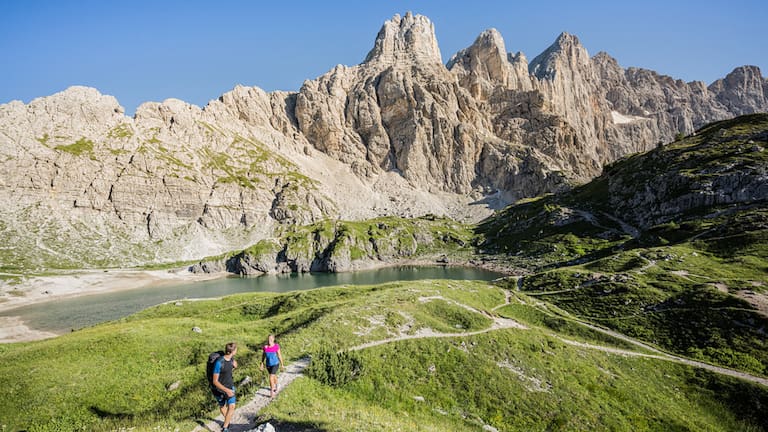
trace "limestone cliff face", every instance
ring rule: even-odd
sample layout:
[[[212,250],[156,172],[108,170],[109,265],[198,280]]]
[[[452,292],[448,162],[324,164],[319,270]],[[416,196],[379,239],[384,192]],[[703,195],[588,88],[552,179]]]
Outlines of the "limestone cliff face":
[[[316,148],[350,165],[357,174],[369,178],[386,171],[397,171],[413,186],[437,191],[441,190],[465,194],[472,191],[476,158],[482,147],[483,139],[478,136],[476,124],[481,121],[475,101],[458,84],[442,63],[431,23],[425,17],[408,15],[402,18],[398,16],[384,25],[364,63],[351,68],[340,66],[315,80],[305,82],[298,94],[295,111],[299,129]]]
[[[390,20],[385,22],[377,36],[374,46],[365,59],[365,63],[396,64],[406,62],[432,63],[442,65],[441,55],[434,32],[434,26],[426,16],[414,15],[409,12],[403,17],[396,15]]]
[[[262,241],[252,247],[235,254],[222,256],[199,262],[190,268],[194,273],[225,271],[242,275],[251,275],[299,272],[338,272],[360,270],[375,267],[382,263],[413,262],[448,263],[471,251],[471,240],[473,235],[469,227],[448,219],[427,216],[407,220],[389,217],[379,218],[361,222],[325,221],[302,227],[294,227],[286,234],[278,238]]]
[[[239,114],[237,103],[213,102],[204,110],[176,99],[141,104],[133,118],[126,117],[115,99],[91,89],[73,87],[59,94],[35,100],[28,105],[13,103],[1,107],[0,114],[3,136],[0,150],[3,155],[0,193],[7,204],[0,213],[5,227],[20,249],[48,251],[37,265],[44,267],[49,261],[68,266],[80,263],[136,264],[158,260],[187,259],[247,245],[268,234],[277,223],[304,223],[337,214],[336,206],[296,164],[279,153],[279,147],[297,145],[270,126],[251,126],[234,115]],[[241,98],[228,94],[222,97],[223,102],[231,96],[240,103],[262,104],[253,113],[255,123],[269,118],[270,101],[280,110],[281,98],[258,91]],[[233,93],[248,93],[238,88]]]
[[[701,129],[696,136],[690,136],[671,145],[658,148],[639,157],[628,158],[608,168],[599,179],[605,182],[608,192],[606,199],[608,209],[618,217],[643,230],[658,224],[681,221],[693,214],[699,217],[706,212],[707,218],[736,209],[764,206],[768,199],[768,159],[764,149],[768,141],[768,114],[753,114],[711,124]]]
[[[507,89],[529,91],[533,89],[533,80],[528,71],[528,61],[522,53],[515,55],[507,53],[504,41],[500,33],[495,29],[489,29],[480,34],[473,44],[469,47],[460,51],[449,60],[447,67],[457,76],[462,87],[468,89],[473,97],[478,100],[486,100],[493,95],[495,89],[500,86]]]
[[[687,83],[640,68],[624,69],[604,52],[591,58],[576,36],[565,33],[529,63],[524,53],[509,54],[500,33],[492,29],[481,33],[473,44],[443,64],[432,23],[425,17],[408,13],[385,22],[363,64],[337,67],[313,80],[307,80],[298,92],[265,92],[259,88],[239,86],[201,108],[174,99],[144,103],[130,119],[116,100],[93,89],[78,87],[25,104],[14,102],[0,106],[0,196],[8,205],[0,210],[0,223],[12,246],[0,257],[5,264],[31,263],[31,267],[138,264],[153,261],[196,258],[238,248],[271,236],[277,226],[309,223],[328,218],[359,219],[384,215],[417,216],[430,213],[474,221],[519,198],[561,190],[599,175],[604,164],[632,152],[647,150],[711,121],[768,109],[768,83],[755,66],[743,66],[708,87],[700,82]]]
[[[755,66],[743,66],[735,69],[723,79],[718,80],[709,86],[708,90],[715,95],[716,100],[722,104],[730,113],[739,115],[765,111],[768,104],[768,79],[762,77],[760,69]]]
[[[372,177],[384,172],[397,172],[414,187],[431,191],[464,194],[497,193],[507,201],[556,189],[565,185],[571,172],[557,158],[559,153],[542,144],[542,150],[524,144],[520,124],[511,125],[501,116],[489,116],[487,110],[496,110],[503,116],[509,102],[540,103],[538,95],[519,94],[500,87],[498,83],[522,90],[532,90],[532,79],[522,72],[526,60],[521,54],[510,63],[497,32],[488,32],[463,54],[450,61],[451,71],[441,63],[431,24],[425,18],[408,14],[403,19],[398,16],[384,25],[365,63],[351,68],[340,66],[314,81],[306,81],[297,97],[295,113],[299,129],[314,147],[349,164],[359,176]],[[501,135],[495,131],[494,120],[505,130]],[[559,132],[546,131],[559,139]],[[537,124],[535,134],[544,134]],[[414,55],[407,50],[416,50],[422,54]]]
[[[636,68],[621,69],[613,58],[604,53],[600,53],[592,59],[599,72],[601,80],[601,90],[610,106],[615,125],[614,138],[620,145],[612,155],[614,159],[629,150],[642,151],[652,148],[657,144],[671,141],[677,133],[687,134],[707,123],[714,121],[732,117],[737,114],[721,104],[714,93],[708,90],[704,83],[695,81],[688,83],[644,69]],[[765,105],[758,111],[768,109]]]

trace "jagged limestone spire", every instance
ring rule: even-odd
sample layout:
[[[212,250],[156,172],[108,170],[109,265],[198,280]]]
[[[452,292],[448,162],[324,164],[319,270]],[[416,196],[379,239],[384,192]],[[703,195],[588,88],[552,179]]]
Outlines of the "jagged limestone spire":
[[[527,61],[521,52],[517,57],[506,52],[505,43],[500,33],[496,29],[492,28],[482,32],[470,47],[462,50],[453,56],[446,67],[458,76],[462,85],[470,90],[473,96],[484,99],[492,92],[494,86],[500,84],[506,88],[529,90],[533,87],[528,72]]]
[[[530,63],[529,68],[530,73],[540,79],[544,79],[553,80],[558,69],[573,69],[581,67],[589,63],[589,55],[577,37],[566,32],[562,32],[558,37],[554,43]]]
[[[403,17],[396,15],[390,20],[385,22],[378,34],[373,48],[366,57],[365,63],[379,62],[384,63],[435,63],[442,64],[441,56],[434,30],[434,25],[427,17],[420,15],[414,15],[410,11]]]

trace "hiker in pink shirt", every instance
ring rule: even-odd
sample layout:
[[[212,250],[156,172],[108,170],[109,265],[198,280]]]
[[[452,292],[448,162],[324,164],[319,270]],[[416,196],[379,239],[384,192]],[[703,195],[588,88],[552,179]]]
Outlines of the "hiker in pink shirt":
[[[274,335],[270,334],[268,338],[268,344],[263,347],[263,351],[262,360],[260,364],[260,370],[264,370],[264,366],[266,365],[269,374],[270,388],[271,391],[270,396],[274,398],[277,391],[277,375],[278,369],[284,370],[284,364],[279,344],[275,343]]]

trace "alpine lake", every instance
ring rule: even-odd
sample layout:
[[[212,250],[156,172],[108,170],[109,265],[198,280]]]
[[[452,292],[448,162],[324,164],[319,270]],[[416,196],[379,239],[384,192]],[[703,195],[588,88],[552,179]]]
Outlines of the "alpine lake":
[[[231,277],[166,286],[147,287],[86,295],[60,300],[44,302],[0,312],[0,316],[17,316],[31,329],[61,334],[104,322],[118,319],[159,304],[183,300],[216,298],[233,294],[255,292],[269,292],[280,293],[341,285],[371,285],[397,281],[436,279],[459,280],[493,280],[499,278],[501,274],[475,268],[448,266],[405,266],[344,273],[324,273],[269,275],[254,277]]]

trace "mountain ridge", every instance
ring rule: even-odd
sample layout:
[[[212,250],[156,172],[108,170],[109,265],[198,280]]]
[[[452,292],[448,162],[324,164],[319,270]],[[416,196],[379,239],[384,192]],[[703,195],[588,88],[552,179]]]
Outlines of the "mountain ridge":
[[[755,67],[742,67],[707,87],[702,83],[685,83],[641,69],[623,69],[606,54],[591,58],[575,36],[562,33],[551,47],[528,64],[523,53],[506,53],[500,33],[489,30],[443,65],[431,20],[411,13],[386,21],[365,61],[357,66],[338,66],[293,92],[266,92],[256,87],[238,86],[201,108],[176,99],[142,104],[131,119],[114,98],[78,86],[25,104],[14,102],[0,106],[0,150],[1,160],[0,195],[12,205],[0,214],[5,229],[20,245],[6,261],[13,265],[31,256],[23,250],[41,244],[54,251],[62,247],[64,257],[38,260],[41,267],[75,261],[96,264],[90,256],[101,255],[104,264],[121,265],[194,258],[243,247],[270,236],[280,225],[312,223],[326,218],[361,219],[390,215],[413,216],[431,214],[475,221],[520,198],[564,190],[599,175],[603,165],[629,153],[647,150],[705,122],[727,118],[740,111],[768,110],[766,81]],[[89,250],[84,256],[74,256],[67,245],[40,231],[62,231]],[[81,233],[83,224],[115,239],[107,249]]]

